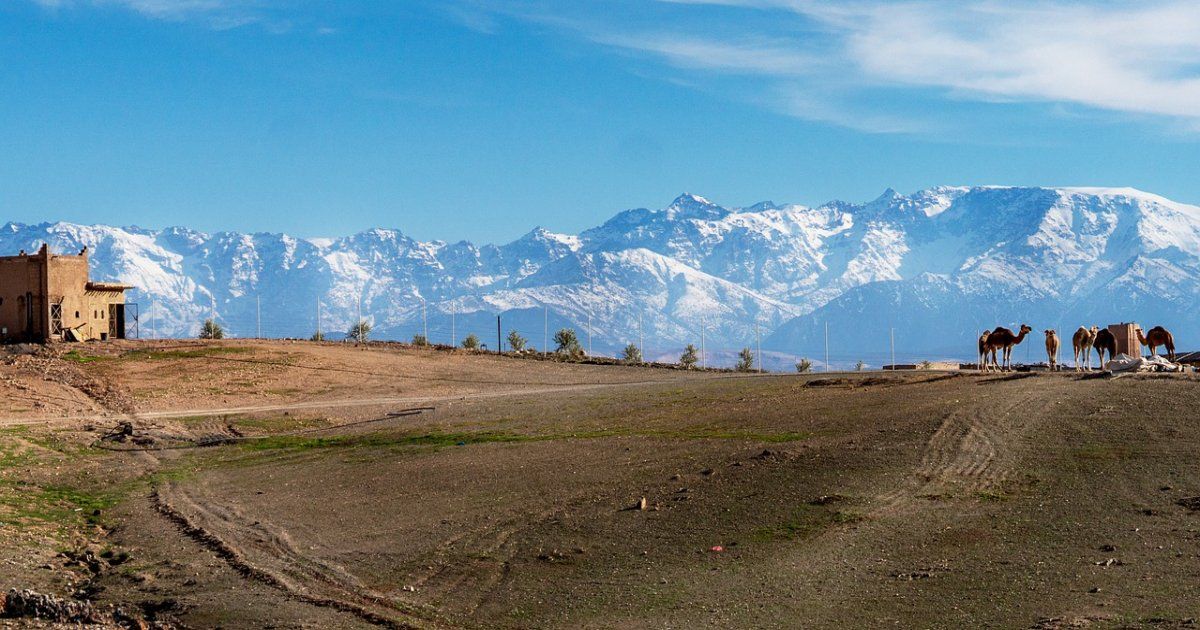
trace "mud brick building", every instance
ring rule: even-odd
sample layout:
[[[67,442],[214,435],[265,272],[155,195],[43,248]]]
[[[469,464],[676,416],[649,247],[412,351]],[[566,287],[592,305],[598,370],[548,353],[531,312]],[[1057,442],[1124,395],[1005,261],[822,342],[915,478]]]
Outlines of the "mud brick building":
[[[1136,333],[1137,324],[1132,322],[1125,322],[1118,324],[1113,324],[1108,326],[1108,330],[1112,333],[1116,341],[1117,354],[1125,354],[1132,357],[1138,357],[1142,356],[1142,348]]]
[[[120,339],[125,337],[125,291],[133,287],[123,284],[93,282],[89,280],[89,263],[86,248],[77,255],[53,255],[46,244],[36,253],[0,257],[0,342],[31,342]]]

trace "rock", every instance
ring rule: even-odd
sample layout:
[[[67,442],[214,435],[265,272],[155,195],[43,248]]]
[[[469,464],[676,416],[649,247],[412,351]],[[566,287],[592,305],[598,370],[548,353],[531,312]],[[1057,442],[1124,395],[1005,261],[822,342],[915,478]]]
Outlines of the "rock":
[[[647,510],[649,506],[648,501],[646,497],[642,497],[637,505],[637,509],[643,511]]]
[[[1176,504],[1193,511],[1200,511],[1200,496],[1183,498],[1176,501]]]
[[[1111,544],[1105,544],[1099,547],[1102,552],[1111,553],[1116,551],[1116,547]]]
[[[3,616],[18,618],[32,618],[65,623],[87,623],[94,624],[103,623],[104,617],[90,603],[69,600],[28,590],[19,590],[14,588],[8,591],[3,601]]]

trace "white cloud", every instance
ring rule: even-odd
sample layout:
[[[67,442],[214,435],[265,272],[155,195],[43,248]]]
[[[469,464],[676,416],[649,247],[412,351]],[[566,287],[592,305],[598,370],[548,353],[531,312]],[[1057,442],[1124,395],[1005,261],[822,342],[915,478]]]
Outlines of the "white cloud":
[[[152,19],[171,21],[198,20],[217,30],[226,30],[252,24],[260,24],[273,33],[287,31],[290,23],[284,19],[273,18],[262,3],[251,0],[31,0],[37,4],[52,10],[60,10],[73,7],[114,7],[135,12]]]

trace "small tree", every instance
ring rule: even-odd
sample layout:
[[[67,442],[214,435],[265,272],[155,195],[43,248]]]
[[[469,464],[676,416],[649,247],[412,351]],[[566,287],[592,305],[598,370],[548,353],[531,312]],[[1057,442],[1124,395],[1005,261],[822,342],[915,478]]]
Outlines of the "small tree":
[[[222,326],[212,319],[211,318],[205,320],[202,326],[199,336],[200,339],[209,339],[218,340],[224,338],[224,331]]]
[[[351,326],[347,333],[348,338],[352,339],[357,343],[362,343],[367,341],[372,328],[371,324],[365,320],[359,320],[358,322]]]
[[[795,365],[796,371],[799,373],[806,373],[812,371],[812,362],[806,358],[801,358]]]
[[[425,335],[417,333],[413,335],[412,341],[412,345],[417,346],[428,346],[429,344],[428,340]]]
[[[625,362],[631,364],[639,364],[643,362],[643,356],[639,347],[636,344],[630,343],[624,348],[622,357]]]
[[[749,372],[753,371],[755,363],[754,355],[750,348],[747,347],[742,349],[739,353],[739,358],[735,368],[738,372]]]
[[[865,363],[861,360],[860,360],[856,363],[855,368],[855,370],[860,372],[864,370],[865,368]]]
[[[310,337],[310,341],[317,342],[325,341],[325,337],[323,333],[319,331],[317,331]]]
[[[693,344],[688,344],[685,349],[679,360],[679,365],[685,369],[694,369],[698,363],[699,359],[697,350]]]
[[[919,367],[923,370],[927,370],[932,369],[932,364],[929,360],[925,360],[921,362]]]
[[[507,338],[508,343],[514,352],[521,352],[526,349],[527,339],[520,335],[516,329],[511,330]]]
[[[573,358],[578,358],[584,356],[584,352],[579,342],[575,330],[568,328],[563,328],[556,332],[554,336],[554,341],[557,345],[556,352]]]
[[[463,348],[469,350],[478,350],[480,347],[480,341],[478,337],[473,333],[471,333],[463,340],[462,345]]]

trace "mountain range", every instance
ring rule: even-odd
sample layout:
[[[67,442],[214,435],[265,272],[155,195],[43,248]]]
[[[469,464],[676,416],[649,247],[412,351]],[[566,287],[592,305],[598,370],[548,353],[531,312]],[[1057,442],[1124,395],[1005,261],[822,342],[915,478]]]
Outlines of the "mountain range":
[[[703,344],[713,363],[726,362],[738,348],[760,346],[776,364],[800,355],[824,362],[828,337],[830,363],[878,365],[889,360],[894,346],[898,360],[973,358],[976,337],[986,328],[1030,323],[1037,331],[1015,357],[1043,357],[1041,329],[1056,328],[1067,342],[1077,326],[1131,321],[1173,329],[1179,346],[1186,349],[1200,322],[1194,303],[1200,294],[1200,208],[1129,188],[937,187],[906,195],[890,190],[868,203],[831,202],[815,207],[764,202],[746,207],[725,207],[686,193],[663,209],[629,209],[575,236],[538,228],[503,246],[416,240],[395,229],[375,229],[336,239],[302,239],[283,234],[204,233],[184,227],[157,229],[64,223],[6,224],[0,228],[0,254],[37,249],[43,241],[60,253],[90,247],[93,279],[133,283],[141,336],[194,336],[203,320],[214,314],[234,336],[309,337],[319,326],[334,338],[360,316],[373,322],[375,338],[407,339],[426,330],[431,341],[447,343],[473,332],[494,347],[498,314],[505,334],[515,327],[539,349],[557,328],[574,327],[595,352],[611,353],[641,339],[649,357],[673,358],[686,343]]]

